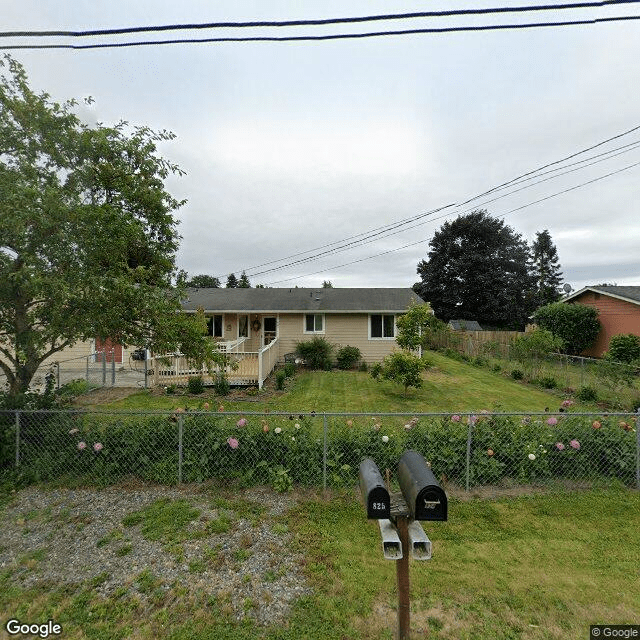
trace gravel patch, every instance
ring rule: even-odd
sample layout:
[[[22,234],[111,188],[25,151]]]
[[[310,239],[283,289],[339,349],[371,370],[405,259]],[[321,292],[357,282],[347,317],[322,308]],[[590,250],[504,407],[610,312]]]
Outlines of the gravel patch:
[[[272,521],[296,504],[294,496],[278,494],[266,488],[221,495],[228,501],[216,500],[216,494],[195,489],[162,487],[46,490],[31,486],[17,493],[2,515],[3,524],[0,542],[0,570],[11,570],[14,583],[27,587],[43,582],[59,585],[75,584],[94,579],[96,593],[107,596],[122,588],[144,600],[178,585],[216,597],[223,613],[239,620],[247,616],[262,624],[278,623],[285,619],[294,600],[311,592],[299,568],[302,558],[291,550],[292,537],[284,524]],[[149,540],[142,534],[142,524],[124,526],[123,518],[152,504],[160,499],[185,500],[200,513],[182,529],[184,540]],[[256,515],[256,507],[261,507],[261,513]]]

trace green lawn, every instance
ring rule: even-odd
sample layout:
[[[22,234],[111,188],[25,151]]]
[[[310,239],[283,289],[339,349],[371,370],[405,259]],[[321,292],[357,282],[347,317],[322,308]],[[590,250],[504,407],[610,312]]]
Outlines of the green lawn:
[[[446,640],[497,639],[559,640],[588,637],[589,623],[631,624],[640,620],[640,493],[623,490],[528,495],[503,500],[450,499],[448,523],[423,523],[433,543],[432,561],[411,563],[412,637]],[[308,640],[392,640],[396,626],[395,563],[382,559],[378,526],[367,519],[354,491],[324,499],[317,497],[303,498],[293,510],[271,522],[258,515],[258,523],[294,533],[293,547],[301,554],[301,565],[314,593],[299,600],[285,625],[258,628],[249,622],[238,622],[225,609],[225,604],[194,589],[172,586],[143,604],[130,588],[121,588],[109,599],[96,594],[91,583],[62,587],[40,583],[26,590],[14,585],[10,568],[0,572],[0,615],[3,622],[14,616],[30,621],[55,620],[64,624],[65,638],[207,640],[221,639]],[[176,544],[181,530],[148,512],[132,514],[132,522],[145,521],[149,538]],[[151,568],[143,572],[151,594],[158,588]],[[189,512],[179,500],[180,513],[189,519]],[[28,566],[35,566],[40,560],[34,557]]]
[[[314,410],[320,412],[470,412],[483,410],[520,411],[543,411],[547,406],[552,410],[557,409],[563,397],[560,392],[548,392],[514,381],[499,373],[453,360],[437,353],[429,353],[435,366],[424,374],[424,386],[420,389],[410,389],[405,396],[402,388],[390,382],[376,382],[368,373],[349,371],[314,372],[302,371],[289,383],[285,392],[273,395],[259,394],[244,401],[235,401],[206,392],[202,396],[156,395],[141,391],[123,400],[104,405],[100,409],[170,409],[185,405],[191,408],[202,408],[204,401],[209,402],[213,411],[221,403],[227,411],[288,411],[305,412]]]

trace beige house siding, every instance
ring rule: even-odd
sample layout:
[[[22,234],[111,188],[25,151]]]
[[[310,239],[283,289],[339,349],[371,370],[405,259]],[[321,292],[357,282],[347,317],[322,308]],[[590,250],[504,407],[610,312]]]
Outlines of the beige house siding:
[[[297,342],[312,339],[316,334],[324,337],[331,343],[339,347],[346,346],[353,346],[359,348],[365,361],[369,364],[380,360],[390,353],[399,350],[395,339],[369,339],[369,313],[353,313],[349,314],[331,313],[324,314],[324,332],[315,334],[304,332],[304,314],[299,314],[280,314],[278,326],[279,344],[279,360],[283,360],[285,354],[294,352]]]

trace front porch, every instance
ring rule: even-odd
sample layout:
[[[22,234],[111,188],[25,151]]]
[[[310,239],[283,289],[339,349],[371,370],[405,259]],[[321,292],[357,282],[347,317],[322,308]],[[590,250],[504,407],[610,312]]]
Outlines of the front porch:
[[[153,357],[148,362],[148,369],[153,370],[153,380],[155,385],[186,385],[190,377],[201,376],[206,385],[213,385],[217,375],[223,372],[231,386],[245,386],[256,385],[260,388],[274,369],[278,358],[278,340],[275,336],[267,345],[255,351],[245,351],[249,339],[243,337],[232,341],[218,341],[218,349],[229,356],[229,365],[222,370],[219,366],[209,371],[206,367],[196,367],[180,354],[171,354]]]

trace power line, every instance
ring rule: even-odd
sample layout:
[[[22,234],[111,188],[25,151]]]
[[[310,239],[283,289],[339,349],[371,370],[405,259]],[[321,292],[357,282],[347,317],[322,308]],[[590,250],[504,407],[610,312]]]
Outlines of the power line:
[[[464,16],[567,10],[599,8],[623,4],[637,4],[640,0],[603,0],[598,2],[576,2],[561,4],[549,4],[468,9],[461,9],[373,15],[350,17],[270,21],[234,21],[161,25],[83,30],[70,30],[12,31],[0,32],[0,37],[83,37],[188,30],[199,30],[225,28],[251,28],[305,26],[315,26],[424,18],[434,18]]]
[[[315,260],[351,249],[356,245],[367,244],[379,239],[408,231],[443,217],[430,218],[433,214],[452,207],[459,208],[486,195],[554,173],[555,174],[480,203],[465,211],[459,212],[461,215],[519,192],[556,178],[575,172],[634,150],[640,145],[640,140],[629,143],[549,171],[541,172],[543,169],[557,165],[640,129],[639,125],[566,157],[525,173],[499,186],[488,190],[461,203],[451,204],[364,232],[282,258],[243,269],[251,278]],[[257,272],[252,270],[281,262],[310,253],[313,255]],[[414,224],[418,219],[423,221]],[[320,253],[312,253],[323,249]]]
[[[589,147],[574,153],[561,159],[544,165],[533,170],[516,177],[511,180],[501,184],[470,199],[460,204],[462,205],[467,204],[474,200],[489,194],[492,192],[507,186],[526,177],[553,166],[560,164],[589,151],[602,146],[614,140],[618,139],[636,131],[640,130],[640,125],[635,126],[635,127],[609,138]]]
[[[0,50],[26,50],[55,49],[78,50],[184,44],[206,44],[240,42],[287,42],[324,41],[381,37],[407,35],[473,32],[533,29],[541,28],[594,25],[600,23],[640,20],[640,16],[627,15],[623,16],[607,17],[569,21],[483,25],[452,27],[396,30],[358,33],[297,36],[262,36],[205,38],[201,39],[189,38],[165,40],[137,41],[118,43],[103,43],[83,45],[65,44],[50,44],[0,45]]]
[[[399,247],[352,261],[310,273],[267,283],[268,286],[302,278],[321,273],[326,273],[340,268],[399,251],[428,241],[430,239],[426,238]],[[604,175],[550,195],[510,210],[498,217],[504,217],[507,215],[550,199],[592,184],[613,175],[621,173],[635,167],[640,166],[640,161]],[[430,220],[433,221],[445,218],[446,214]]]

